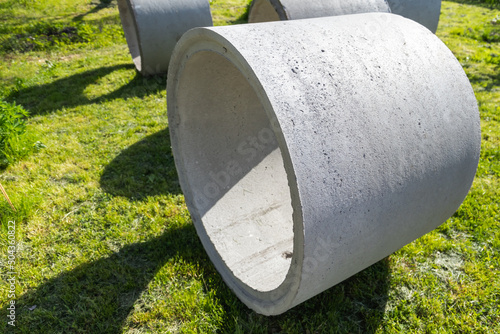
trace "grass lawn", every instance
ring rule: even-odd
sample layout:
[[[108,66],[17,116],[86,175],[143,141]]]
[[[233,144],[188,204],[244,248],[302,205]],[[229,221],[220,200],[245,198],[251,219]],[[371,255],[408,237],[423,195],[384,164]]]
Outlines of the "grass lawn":
[[[12,292],[8,281],[8,221],[15,221],[17,245],[15,269],[16,333],[190,333],[500,333],[500,11],[475,2],[443,1],[441,19],[437,34],[456,55],[471,80],[479,105],[482,129],[482,151],[479,169],[472,188],[462,207],[442,226],[353,277],[280,316],[263,317],[246,308],[225,285],[209,260],[195,232],[180,189],[169,143],[165,84],[166,75],[144,78],[135,71],[125,42],[115,0],[0,0],[0,98],[23,106],[30,114],[27,121],[30,140],[39,142],[39,151],[0,171],[0,180],[18,210],[14,213],[7,202],[0,196],[0,334],[13,329],[7,317]],[[245,23],[248,0],[211,0],[215,25]]]

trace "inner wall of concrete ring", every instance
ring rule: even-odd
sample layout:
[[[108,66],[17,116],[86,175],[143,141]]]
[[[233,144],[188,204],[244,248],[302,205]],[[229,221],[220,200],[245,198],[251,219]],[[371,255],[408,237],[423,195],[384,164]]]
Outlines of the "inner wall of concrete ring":
[[[433,32],[437,29],[440,14],[441,0],[349,0],[324,0],[314,1],[292,0],[253,0],[250,8],[249,17],[249,23],[311,18],[352,14],[375,12],[391,12],[411,19],[423,25]]]
[[[137,70],[144,75],[166,73],[172,52],[176,44],[183,34],[191,28],[209,26],[213,26],[210,8],[208,0],[118,0],[118,6],[121,20],[130,53]]]
[[[456,58],[438,38],[421,25],[397,15],[381,13],[344,16],[221,27],[192,29],[179,41],[171,61],[167,83],[168,114],[173,153],[186,202],[203,245],[221,276],[242,302],[257,312],[268,315],[279,314],[344,280],[440,225],[457,210],[471,186],[478,163],[480,147],[480,129],[478,108],[470,83]]]

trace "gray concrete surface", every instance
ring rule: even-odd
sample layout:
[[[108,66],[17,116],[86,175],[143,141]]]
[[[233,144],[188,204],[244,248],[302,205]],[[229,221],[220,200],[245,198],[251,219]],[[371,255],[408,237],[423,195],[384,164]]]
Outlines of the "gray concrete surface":
[[[212,26],[212,18],[208,0],[118,0],[118,6],[122,24],[131,56],[138,71],[144,75],[163,73],[167,71],[171,54],[177,42],[185,32],[194,27]]]
[[[472,88],[460,64],[446,46],[427,29],[415,22],[394,14],[372,13],[313,19],[194,29],[185,34],[174,51],[167,79],[168,120],[174,156],[186,202],[203,245],[225,282],[246,305],[259,313],[270,315],[279,314],[346,279],[437,227],[455,212],[468,192],[476,171],[480,149],[480,129],[478,108]]]
[[[290,20],[352,14],[375,12],[391,12],[386,0],[317,0],[313,1],[295,0],[254,0],[251,5],[249,12],[249,23],[262,22],[266,22],[282,20]]]
[[[249,23],[311,18],[352,14],[375,12],[391,12],[411,19],[423,25],[433,32],[436,32],[440,16],[441,0],[331,0],[318,0],[314,1],[292,0],[253,0],[249,13]]]
[[[438,26],[441,7],[441,0],[388,0],[389,5],[392,13],[400,15],[418,22],[426,27],[434,33],[436,32]]]

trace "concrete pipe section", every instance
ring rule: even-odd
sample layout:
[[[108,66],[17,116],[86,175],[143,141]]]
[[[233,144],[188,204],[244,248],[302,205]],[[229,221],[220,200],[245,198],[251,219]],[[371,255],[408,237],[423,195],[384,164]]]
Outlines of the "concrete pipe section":
[[[173,153],[186,202],[203,245],[224,280],[242,301],[256,312],[268,315],[279,314],[346,279],[437,227],[455,212],[469,191],[478,163],[480,148],[480,128],[478,108],[472,88],[458,61],[442,42],[423,26],[395,14],[372,13],[302,20],[195,29],[187,32],[179,42],[172,57],[167,82],[168,114]]]
[[[253,0],[250,8],[249,17],[249,23],[310,18],[351,14],[374,12],[391,12],[411,19],[425,26],[433,32],[436,32],[440,16],[441,0],[347,0],[319,0],[315,1],[293,0]]]
[[[388,0],[389,5],[392,13],[400,15],[418,22],[426,27],[434,33],[436,32],[438,25],[440,16],[441,4],[441,0]]]
[[[131,56],[138,71],[144,75],[166,73],[172,52],[177,42],[185,32],[194,27],[213,26],[212,17],[208,0],[118,0],[118,6],[122,24]]]
[[[251,5],[249,12],[249,23],[277,21],[284,20],[290,20],[331,16],[375,12],[391,12],[386,0],[318,0],[314,1],[294,0],[254,0]]]

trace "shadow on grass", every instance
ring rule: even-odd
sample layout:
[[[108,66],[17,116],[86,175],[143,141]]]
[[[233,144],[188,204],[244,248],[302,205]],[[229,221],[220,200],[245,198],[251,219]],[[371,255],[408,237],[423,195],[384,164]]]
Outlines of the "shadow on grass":
[[[79,21],[83,19],[86,16],[90,14],[96,13],[103,9],[114,6],[116,6],[116,4],[112,3],[115,1],[111,0],[98,0],[98,3],[96,3],[94,8],[93,8],[89,11],[85,13],[81,14],[77,16],[72,20],[77,21]]]
[[[347,333],[375,333],[383,319],[386,307],[390,272],[388,259],[382,260],[345,281],[281,315],[274,317],[261,316],[250,310],[240,302],[224,283],[209,260],[198,239],[194,229],[192,225],[184,228],[178,243],[177,236],[168,232],[164,242],[177,245],[173,251],[187,263],[191,263],[200,269],[200,275],[204,276],[206,295],[215,295],[224,308],[224,319],[222,333],[272,333],[276,332],[293,333],[322,333],[326,332]],[[123,196],[134,199],[138,199],[165,193],[180,193],[176,171],[170,147],[168,128],[144,139],[125,150],[107,166],[101,178],[101,187],[107,192],[117,196]]]
[[[139,200],[145,199],[146,197],[164,194],[179,194],[181,193],[174,161],[170,146],[170,140],[168,128],[149,136],[124,150],[110,163],[106,166],[100,180],[100,184],[103,190],[108,193],[115,196],[123,196],[130,199]]]
[[[486,91],[490,92],[500,87],[500,65],[495,66],[495,70],[489,73],[480,72],[470,73],[468,75],[469,80],[473,86],[478,86],[482,87]]]
[[[250,3],[246,5],[245,12],[235,19],[230,21],[230,23],[235,25],[238,24],[247,24],[248,22],[249,13],[251,5]]]
[[[94,84],[104,77],[116,71],[127,69],[135,69],[134,64],[121,64],[112,66],[103,67],[83,72],[45,84],[25,88],[21,88],[13,92],[7,97],[7,101],[15,101],[29,111],[31,115],[41,115],[49,113],[62,108],[71,108],[79,106],[99,103],[119,98],[143,97],[164,90],[166,85],[166,75],[158,75],[145,78],[137,72],[132,80],[118,89],[110,93],[94,98],[88,98],[84,93],[85,89],[90,85]]]
[[[282,315],[274,317],[267,317],[259,315],[245,307],[227,287],[216,272],[200,243],[193,225],[189,224],[179,228],[171,228],[161,236],[146,241],[125,246],[119,252],[93,262],[81,265],[43,283],[34,289],[18,297],[16,304],[16,330],[26,333],[121,333],[126,320],[140,297],[160,269],[173,257],[181,258],[184,263],[191,263],[200,268],[200,275],[205,276],[204,282],[212,282],[204,288],[215,293],[225,310],[224,321],[222,331],[228,333],[243,332],[274,333],[272,332],[313,333],[333,332],[342,333],[374,333],[379,326],[382,319],[387,298],[389,270],[388,261],[383,260],[340,284],[307,301]],[[7,319],[7,305],[0,310],[0,319]],[[2,321],[0,331],[7,326],[6,321]]]
[[[118,252],[108,257],[79,266],[45,282],[36,288],[18,297],[16,304],[16,328],[19,332],[44,333],[120,333],[126,319],[133,308],[134,304],[162,266],[172,257],[178,254],[187,258],[193,258],[193,253],[197,253],[203,257],[204,252],[199,243],[193,225],[169,230],[161,236],[150,240],[125,246]],[[7,319],[7,307],[0,309],[0,319]],[[7,326],[6,321],[1,321],[0,332]]]
[[[226,333],[356,333],[371,334],[376,332],[382,322],[388,297],[388,293],[390,270],[388,257],[337,285],[312,298],[281,315],[268,317],[257,314],[247,308],[240,302],[235,301],[236,297],[230,292],[223,297],[228,309],[224,331]],[[218,291],[218,295],[222,294]]]

